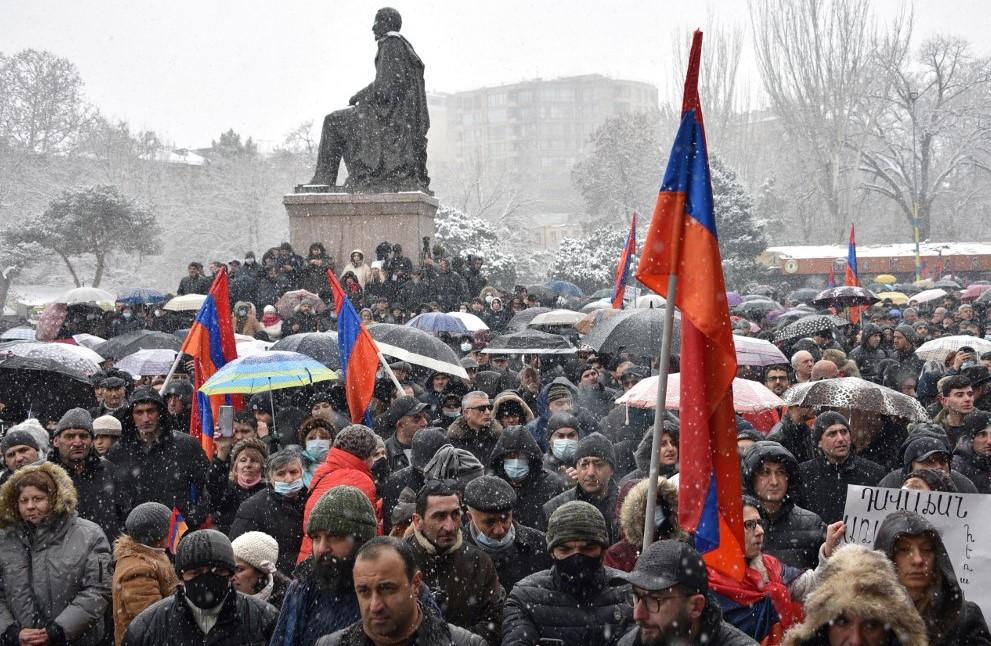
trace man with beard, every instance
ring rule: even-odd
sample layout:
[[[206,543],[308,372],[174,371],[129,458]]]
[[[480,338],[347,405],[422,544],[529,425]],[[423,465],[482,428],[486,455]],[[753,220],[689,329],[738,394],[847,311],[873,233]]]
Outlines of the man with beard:
[[[640,556],[632,572],[619,574],[616,578],[631,584],[634,599],[633,618],[638,625],[619,640],[619,646],[646,646],[712,644],[724,646],[748,646],[758,643],[723,620],[719,606],[709,594],[706,568],[698,553],[687,543],[676,540],[663,540],[651,544]]]
[[[585,501],[572,501],[561,506],[550,517],[545,539],[553,564],[551,568],[528,576],[514,586],[505,605],[503,625],[503,646],[520,646],[536,644],[579,644],[583,646],[606,646],[614,644],[631,627],[633,610],[630,603],[630,589],[628,585],[615,583],[611,580],[622,572],[602,565],[609,538],[605,520],[599,510]]]
[[[306,528],[307,534],[312,542],[312,555],[300,564],[295,571],[295,580],[287,591],[270,646],[313,646],[320,637],[344,628],[360,619],[358,602],[353,589],[352,572],[356,551],[375,535],[377,525],[374,511],[366,495],[355,487],[340,485],[324,494],[310,513]]]

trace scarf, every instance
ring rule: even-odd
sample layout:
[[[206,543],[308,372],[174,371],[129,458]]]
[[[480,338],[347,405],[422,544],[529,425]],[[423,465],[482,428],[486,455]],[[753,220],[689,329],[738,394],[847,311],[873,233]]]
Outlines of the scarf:
[[[763,625],[759,631],[765,634],[756,635],[746,629],[759,626],[746,626],[743,630],[762,643],[765,637],[769,637],[767,644],[779,644],[784,633],[790,626],[799,624],[803,619],[803,610],[801,605],[792,601],[789,590],[782,580],[783,566],[776,558],[764,554],[749,563],[742,581],[738,581],[712,568],[708,568],[710,590],[743,608],[748,609],[768,600],[777,614],[778,622],[770,626]],[[727,609],[724,603],[724,615]]]
[[[429,555],[434,556],[441,554],[449,554],[455,552],[460,549],[463,543],[463,534],[459,529],[457,539],[454,545],[442,553],[438,552],[437,547],[432,543],[418,530],[414,530],[414,536],[418,543]]]
[[[267,602],[271,595],[273,591],[274,587],[274,578],[273,574],[269,573],[267,583],[265,587],[260,591],[253,595],[251,595],[258,599]]]
[[[262,324],[266,327],[270,327],[281,322],[281,318],[278,314],[274,313],[265,313],[262,318]]]
[[[236,475],[236,479],[238,486],[244,489],[250,489],[258,484],[262,479],[260,474],[250,479],[246,479],[240,475]]]

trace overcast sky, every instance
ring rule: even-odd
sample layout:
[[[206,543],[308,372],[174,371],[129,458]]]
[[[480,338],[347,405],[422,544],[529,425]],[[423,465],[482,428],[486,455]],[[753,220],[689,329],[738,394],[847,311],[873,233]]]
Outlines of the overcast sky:
[[[49,50],[76,63],[86,85],[86,97],[107,115],[128,121],[134,130],[152,129],[179,147],[203,147],[229,127],[270,147],[297,125],[311,119],[318,124],[326,112],[344,106],[351,95],[371,80],[376,47],[370,30],[375,10],[383,3],[354,0],[240,0],[236,2],[212,0],[3,0],[0,39],[6,55],[28,47]],[[491,2],[424,0],[400,0],[392,4],[404,15],[403,31],[426,64],[427,91],[453,91],[529,79],[592,73],[647,81],[666,89],[672,76],[672,39],[678,27],[705,29],[711,19],[750,26],[745,0],[500,0]],[[991,29],[991,3],[987,0],[919,0],[915,7],[915,41],[939,31],[969,38],[983,55],[990,53],[984,44]],[[891,18],[903,3],[899,0],[873,0],[878,17]],[[752,72],[752,44],[747,40],[744,66]]]

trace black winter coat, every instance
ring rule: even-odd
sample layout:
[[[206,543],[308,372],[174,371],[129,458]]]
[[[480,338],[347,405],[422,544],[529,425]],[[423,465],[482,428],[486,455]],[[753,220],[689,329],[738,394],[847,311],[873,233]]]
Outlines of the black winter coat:
[[[421,606],[421,610],[423,619],[418,629],[406,646],[484,646],[486,641],[473,633],[446,622],[442,618],[438,617],[430,610]],[[322,637],[316,642],[316,646],[374,646],[374,642],[365,635],[360,621],[346,628],[327,636]]]
[[[407,486],[415,492],[421,489],[425,482],[424,474],[411,466],[392,473],[388,479],[378,492],[383,503],[383,531],[387,536],[392,529],[391,514],[392,510],[398,502],[402,492]]]
[[[131,504],[135,506],[144,502],[154,501],[159,502],[170,508],[175,507],[183,514],[189,527],[196,527],[205,521],[211,510],[210,500],[206,485],[209,463],[198,441],[189,435],[172,432],[166,425],[166,416],[162,416],[163,428],[147,453],[128,414],[124,420],[121,439],[111,448],[106,457],[114,466],[118,484],[129,494]]]
[[[843,519],[848,484],[874,486],[885,476],[884,468],[873,462],[852,454],[843,465],[829,463],[822,454],[811,460],[803,463],[798,467],[801,478],[802,499],[807,509],[818,515],[827,524]]]
[[[973,482],[967,477],[958,471],[951,468],[949,475],[956,487],[959,493],[979,493]],[[883,477],[876,486],[890,488],[901,488],[907,476],[905,468],[892,471]]]
[[[517,499],[513,509],[514,520],[522,525],[543,531],[546,527],[543,505],[563,492],[565,488],[560,479],[552,472],[543,468],[543,454],[530,432],[523,425],[503,429],[486,463],[491,473],[504,480],[514,487]],[[528,461],[531,470],[525,478],[517,482],[511,481],[505,473],[503,456],[508,452],[522,452]]]
[[[104,531],[109,543],[113,543],[124,531],[124,522],[131,507],[125,492],[119,485],[114,472],[114,465],[104,458],[99,456],[95,449],[91,449],[85,460],[83,471],[79,473],[61,461],[57,449],[50,454],[49,460],[63,468],[72,480],[78,496],[77,512],[80,517],[95,523]]]
[[[492,561],[503,589],[508,593],[522,579],[537,572],[551,567],[552,562],[546,547],[545,534],[535,529],[521,525],[514,518],[515,538],[511,546],[499,551],[492,550],[479,544],[469,523],[462,528],[464,540],[486,554]]]
[[[794,423],[788,415],[784,415],[779,423],[775,425],[767,436],[767,440],[778,443],[791,453],[797,464],[805,462],[815,458],[817,451],[815,444],[812,440],[812,431],[807,425]]]
[[[541,571],[518,582],[509,595],[504,609],[502,646],[531,646],[543,640],[560,640],[563,645],[598,646],[612,646],[633,626],[630,585],[625,584],[614,586],[609,581],[622,572],[605,567],[599,579],[585,589],[585,594],[580,600],[565,590],[554,568]]]
[[[722,619],[722,613],[717,601],[710,596],[701,617],[699,634],[690,642],[685,642],[685,646],[756,646],[757,642],[748,635]],[[620,640],[618,646],[642,646],[639,627],[635,627]]]
[[[157,602],[140,613],[130,624],[122,642],[123,646],[267,646],[275,626],[278,614],[274,607],[264,602],[236,592],[231,588],[215,625],[207,635],[203,634],[185,601],[181,585],[173,595]]]
[[[230,527],[229,536],[232,540],[249,531],[260,531],[275,538],[279,547],[279,557],[276,564],[278,570],[288,576],[292,575],[303,538],[303,519],[308,493],[304,488],[295,499],[290,499],[275,493],[270,484],[243,502],[238,509]]]
[[[577,500],[588,502],[594,506],[602,513],[609,531],[609,541],[610,545],[618,541],[620,537],[618,520],[616,516],[616,504],[618,493],[618,488],[615,481],[611,480],[608,485],[607,495],[602,499],[593,498],[577,485],[567,490],[545,503],[542,509],[544,514],[543,527],[547,528],[547,522],[555,510],[566,503]]]
[[[991,456],[979,456],[975,454],[970,443],[964,440],[955,449],[952,462],[952,469],[967,477],[974,485],[979,493],[987,494],[991,493]]]
[[[221,461],[215,457],[210,463],[208,474],[208,488],[213,506],[213,517],[216,530],[228,535],[236,514],[241,505],[255,494],[266,489],[265,481],[260,481],[252,487],[247,489],[243,488],[229,478],[230,463],[226,461]]]

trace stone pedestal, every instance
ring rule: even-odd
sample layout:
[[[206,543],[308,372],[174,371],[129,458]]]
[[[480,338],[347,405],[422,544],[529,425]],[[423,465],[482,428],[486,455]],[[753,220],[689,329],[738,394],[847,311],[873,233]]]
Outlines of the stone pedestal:
[[[305,257],[310,243],[321,242],[333,257],[339,273],[347,263],[352,249],[362,249],[367,264],[375,260],[375,247],[384,240],[402,245],[404,255],[416,264],[423,246],[423,237],[432,239],[434,235],[434,216],[439,204],[436,199],[421,192],[367,194],[333,193],[298,193],[285,195],[283,201],[289,216],[291,244],[297,253]]]

